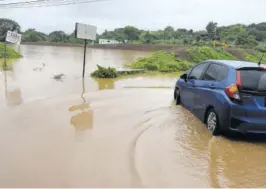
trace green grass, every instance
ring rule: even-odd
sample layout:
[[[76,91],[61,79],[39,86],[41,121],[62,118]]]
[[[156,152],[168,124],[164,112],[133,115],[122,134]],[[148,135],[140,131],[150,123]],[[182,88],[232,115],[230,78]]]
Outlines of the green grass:
[[[13,49],[12,48],[7,46],[6,49],[6,55],[7,59],[12,59],[21,58],[22,56]],[[0,58],[4,58],[5,45],[2,43],[0,43]]]
[[[237,60],[237,58],[228,52],[226,51],[222,48],[216,48],[216,49],[206,46],[202,46],[204,47],[194,47],[186,49],[187,54],[189,59],[191,59],[192,62],[197,63],[204,61],[213,59],[218,60]]]
[[[174,72],[183,71],[188,69],[193,65],[187,61],[183,60],[180,59],[175,56],[175,54],[168,53],[163,51],[159,51],[155,53],[148,57],[138,59],[130,65],[131,68],[136,69],[144,69],[148,71],[170,72]]]

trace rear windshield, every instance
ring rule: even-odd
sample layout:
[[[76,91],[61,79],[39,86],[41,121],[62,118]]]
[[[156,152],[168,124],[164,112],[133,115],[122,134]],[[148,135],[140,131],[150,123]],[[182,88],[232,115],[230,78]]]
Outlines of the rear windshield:
[[[241,70],[241,81],[243,89],[248,90],[262,91],[266,91],[266,71],[262,70]]]

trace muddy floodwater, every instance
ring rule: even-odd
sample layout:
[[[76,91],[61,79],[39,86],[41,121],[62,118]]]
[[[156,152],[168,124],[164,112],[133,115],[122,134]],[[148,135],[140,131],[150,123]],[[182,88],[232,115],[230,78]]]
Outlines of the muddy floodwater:
[[[138,75],[126,78],[109,80],[95,80],[88,76],[95,69],[97,64],[108,66],[120,67],[131,62],[136,58],[149,55],[145,52],[114,50],[88,49],[87,56],[86,78],[82,82],[82,57],[83,49],[70,47],[22,46],[17,49],[25,56],[13,64],[13,71],[0,72],[0,187],[266,187],[266,136],[260,140],[240,138],[236,139],[221,137],[211,137],[204,125],[195,117],[181,106],[176,106],[173,101],[173,88],[177,75],[154,75],[150,76]],[[61,81],[51,79],[54,73],[63,73],[67,76]],[[42,62],[46,65],[43,69],[37,71],[33,69],[41,66]]]

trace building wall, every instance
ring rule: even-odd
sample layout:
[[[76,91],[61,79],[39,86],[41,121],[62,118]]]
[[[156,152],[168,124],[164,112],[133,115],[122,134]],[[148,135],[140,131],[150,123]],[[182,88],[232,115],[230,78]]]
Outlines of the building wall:
[[[99,39],[99,44],[120,44],[120,42],[115,40],[110,40],[112,39],[108,40],[110,39]]]

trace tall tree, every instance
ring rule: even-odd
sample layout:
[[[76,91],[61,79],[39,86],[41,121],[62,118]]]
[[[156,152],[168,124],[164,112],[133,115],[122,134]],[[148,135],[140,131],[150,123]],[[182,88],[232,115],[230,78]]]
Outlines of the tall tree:
[[[34,29],[29,29],[24,32],[23,33],[22,37],[22,41],[29,42],[33,42],[44,41],[48,40],[48,38],[46,34],[39,32]]]
[[[173,27],[172,26],[168,26],[164,29],[164,33],[165,39],[169,40],[173,38],[174,36],[175,31]]]
[[[67,42],[68,38],[68,35],[64,33],[66,32],[61,31],[55,31],[49,34],[50,41],[55,42]]]
[[[128,40],[132,41],[133,40],[138,40],[139,38],[140,31],[136,28],[132,26],[127,26],[126,28],[125,26],[124,32]]]
[[[19,24],[16,22],[12,20],[8,19],[0,19],[0,41],[4,41],[5,40],[6,34],[8,30],[13,31],[18,31],[16,32],[20,33],[21,28]]]
[[[206,29],[208,33],[210,40],[215,40],[217,37],[217,25],[219,25],[215,22],[211,22],[213,21],[209,22],[207,26],[206,25]]]

